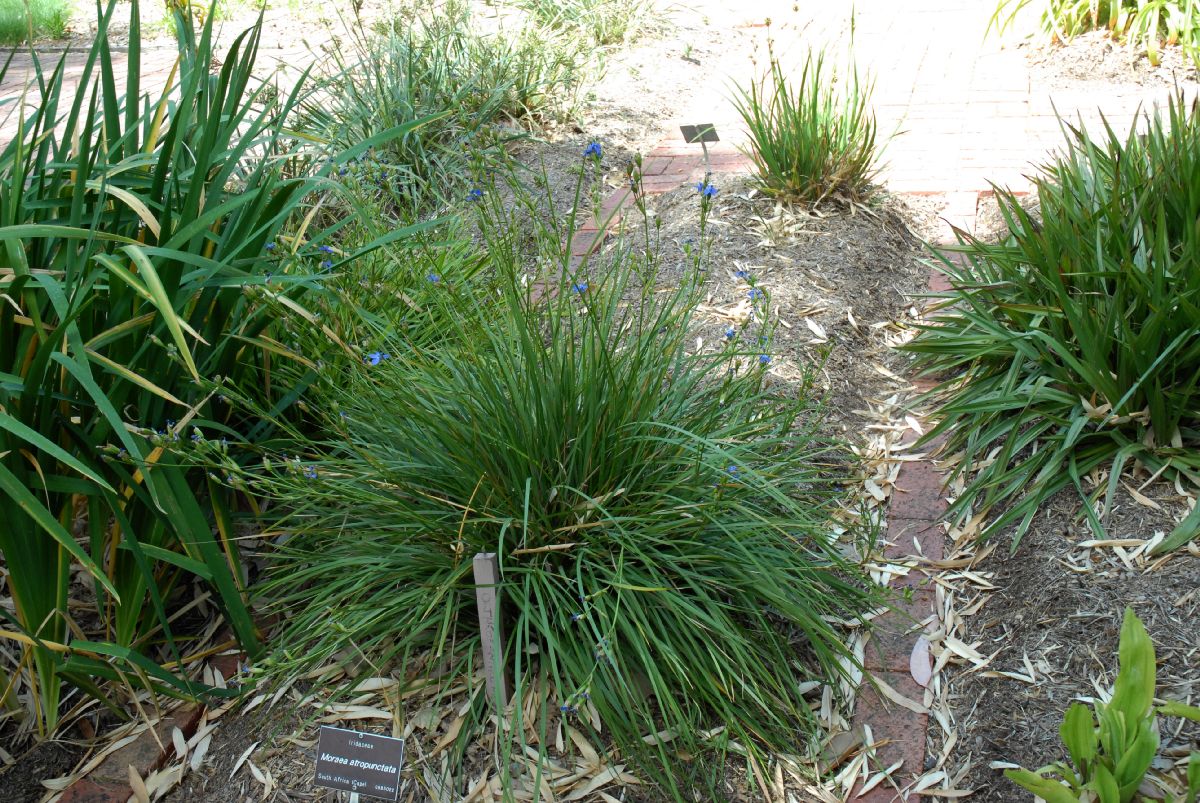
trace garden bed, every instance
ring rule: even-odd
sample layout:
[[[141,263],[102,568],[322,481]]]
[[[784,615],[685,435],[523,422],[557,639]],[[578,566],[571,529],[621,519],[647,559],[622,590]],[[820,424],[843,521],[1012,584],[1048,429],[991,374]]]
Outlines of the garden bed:
[[[977,652],[981,659],[954,655],[945,677],[941,727],[931,724],[929,755],[940,755],[951,733],[957,742],[946,772],[963,778],[958,788],[975,790],[971,799],[994,803],[1029,800],[1029,794],[1004,778],[1000,770],[1013,764],[1033,769],[1066,757],[1058,730],[1071,700],[1090,700],[1110,690],[1116,670],[1117,641],[1124,609],[1131,606],[1150,632],[1158,657],[1158,697],[1192,702],[1200,685],[1200,636],[1195,625],[1200,612],[1200,551],[1194,547],[1157,558],[1146,556],[1147,542],[1172,530],[1185,511],[1180,495],[1168,484],[1156,483],[1140,488],[1131,477],[1113,505],[1106,539],[1097,540],[1079,520],[1080,500],[1074,490],[1062,491],[1041,509],[1015,553],[1009,553],[1009,533],[1002,533],[985,546],[975,545],[972,531],[952,530],[947,543],[947,562],[975,557],[969,568],[935,577],[943,614],[942,625]],[[1184,760],[1200,738],[1200,726],[1177,719],[1162,721],[1162,756]]]
[[[824,359],[817,385],[829,392],[829,436],[853,440],[856,431],[877,421],[871,404],[903,387],[901,362],[888,346],[912,308],[911,295],[924,285],[927,269],[918,260],[918,244],[901,216],[909,211],[897,199],[887,199],[880,209],[817,216],[781,211],[742,177],[717,175],[722,191],[709,219],[710,250],[705,288],[708,301],[694,322],[700,348],[709,349],[720,343],[750,285],[737,271],[752,271],[754,285],[767,291],[773,312],[781,322],[775,331],[770,372],[780,383],[797,381],[801,366]],[[321,712],[325,689],[338,684],[341,674],[336,672],[321,681],[288,690],[273,709],[263,702],[244,712],[235,709],[221,719],[201,770],[189,773],[167,800],[240,801],[271,789],[284,794],[312,790],[313,767],[309,757],[318,722],[393,732],[409,738],[402,800],[437,800],[436,789],[468,698],[461,693],[439,697],[417,693],[396,706],[394,692],[388,688],[337,702],[359,707]],[[555,781],[552,787],[560,799],[650,801],[666,799],[621,763],[607,763],[600,757],[607,745],[593,745],[566,720],[553,723],[548,755],[570,782]],[[683,250],[684,241],[698,241],[698,195],[688,185],[650,202],[654,220],[661,221],[662,282],[676,282],[690,263]],[[774,762],[775,776],[765,782],[802,800],[835,798],[815,782],[813,766],[794,760]],[[570,187],[579,162],[577,142],[546,144],[521,151],[547,167],[551,186]],[[477,792],[496,791],[493,762],[494,734],[467,747],[465,775],[480,782]],[[724,787],[730,800],[760,799],[759,780],[748,774],[746,762],[733,758],[725,769]],[[627,245],[620,235],[605,244],[610,251]],[[606,254],[595,256],[594,270],[602,270]],[[850,712],[838,712],[838,721],[844,722]]]
[[[579,271],[555,287],[577,310],[631,250],[657,254],[656,296],[698,280],[702,300],[687,329],[687,354],[713,355],[718,372],[763,373],[766,387],[820,395],[818,443],[850,445],[865,462],[861,497],[878,525],[899,466],[899,441],[923,426],[903,405],[914,399],[909,357],[897,352],[922,320],[929,270],[921,240],[936,237],[939,199],[878,196],[848,208],[811,210],[775,203],[746,176],[719,172],[699,184],[698,169],[647,203],[647,219],[628,206],[617,232],[579,266],[552,257],[545,232],[515,232],[543,252],[520,276],[552,282],[563,269]],[[1129,606],[1142,618],[1158,650],[1159,696],[1194,703],[1200,674],[1200,561],[1196,544],[1159,558],[1147,553],[1186,512],[1186,489],[1128,471],[1111,500],[1103,540],[1080,522],[1080,499],[1062,490],[1042,505],[1015,553],[1009,554],[1011,530],[978,543],[979,521],[948,529],[945,560],[899,559],[925,570],[937,611],[925,623],[936,667],[923,703],[930,706],[927,763],[900,771],[985,802],[1029,799],[999,771],[1015,765],[1035,768],[1063,756],[1058,727],[1069,701],[1100,697],[1113,681],[1122,611]],[[523,734],[496,719],[475,739],[458,738],[484,708],[482,669],[472,662],[448,690],[436,682],[456,671],[449,658],[406,654],[400,679],[390,664],[365,669],[356,643],[326,664],[240,702],[210,709],[208,728],[152,778],[170,801],[332,800],[335,793],[314,789],[312,753],[319,723],[357,727],[407,738],[403,800],[485,800],[504,790],[524,799],[659,801],[669,797],[618,756],[585,684],[568,691],[533,677],[519,702]],[[487,129],[521,167],[517,177],[537,196],[529,205],[531,224],[569,216],[578,196],[581,224],[595,201],[627,186],[629,159],[660,141],[664,122],[691,107],[704,83],[749,61],[753,36],[736,29],[717,42],[706,19],[681,13],[673,26],[651,25],[656,35],[604,55],[608,71],[570,116],[516,124],[506,117]],[[848,730],[851,713],[815,680],[791,715],[809,703],[824,734],[761,767],[714,721],[701,750],[670,753],[681,786],[700,778],[720,800],[837,800],[854,779],[843,776],[840,789],[818,779],[821,738]],[[1116,80],[1126,68],[1106,40],[1080,37],[1034,78],[1052,87],[1089,88],[1098,75]],[[470,175],[451,176],[441,208],[512,211],[517,194],[474,156]],[[31,800],[47,776],[64,775],[80,751],[48,741],[22,755],[0,775],[0,783]],[[283,458],[279,488],[302,476],[280,507],[300,502],[345,454],[320,455],[326,444],[304,443],[305,457]],[[334,175],[353,191],[362,190],[388,214],[388,165],[369,156]],[[413,258],[417,280],[396,296],[414,311],[440,291],[466,287],[476,274],[444,275]],[[1167,719],[1158,771],[1173,777],[1200,735],[1198,725]],[[377,366],[409,345],[363,327],[343,368]],[[297,258],[327,271],[341,256],[341,240],[316,237]],[[293,48],[303,33],[279,9],[268,15],[267,45]],[[721,461],[701,488],[706,501],[741,483],[738,466]],[[269,559],[268,542],[250,534],[241,541],[252,582]],[[1004,233],[993,199],[977,206],[977,233],[988,240]],[[289,238],[272,234],[260,255],[240,256],[272,270]],[[1177,61],[1135,74],[1130,83],[1163,85]],[[413,267],[399,260],[374,264],[377,288],[395,290],[386,273]],[[582,531],[594,507],[625,492],[621,487],[552,533]],[[482,224],[453,246],[476,250],[490,230]],[[786,633],[800,663],[813,657],[797,629]],[[837,471],[854,464],[849,453],[816,451]],[[333,693],[353,673],[370,676],[352,693]],[[425,318],[390,320],[386,308],[380,319],[416,332]],[[1089,491],[1107,483],[1104,466],[1084,477]],[[345,411],[330,427],[351,443]],[[599,664],[607,647],[588,648],[584,663]],[[611,588],[584,594],[578,587],[581,610]],[[711,766],[707,746],[720,744],[724,761]],[[284,554],[291,534],[268,533]],[[289,340],[299,319],[281,311]],[[667,744],[677,737],[665,731],[643,739]],[[383,6],[370,1],[361,11],[369,21]],[[652,176],[656,194],[675,179]],[[501,755],[513,780],[502,790]],[[787,486],[798,500],[809,489],[802,483]],[[445,255],[438,241],[419,253]],[[518,553],[577,547],[558,543]],[[573,624],[588,614],[558,611]],[[961,481],[946,490],[952,498],[963,492]],[[635,675],[649,700],[649,679]],[[874,565],[878,578],[896,567]],[[845,642],[862,645],[847,627]],[[452,147],[469,151],[466,135]],[[825,522],[838,532],[843,517]]]

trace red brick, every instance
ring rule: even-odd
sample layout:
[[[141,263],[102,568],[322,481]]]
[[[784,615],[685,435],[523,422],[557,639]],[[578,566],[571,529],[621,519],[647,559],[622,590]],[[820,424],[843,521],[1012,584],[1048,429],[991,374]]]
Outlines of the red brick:
[[[888,559],[897,559],[917,554],[917,548],[914,541],[920,545],[920,554],[933,560],[942,558],[944,539],[944,531],[936,518],[926,521],[897,516],[889,510],[887,530],[885,536],[887,544],[884,549],[884,556]]]
[[[904,464],[897,478],[888,511],[889,519],[912,519],[930,523],[936,522],[947,508],[943,487],[943,477],[930,462],[913,462]]]
[[[133,789],[127,784],[99,783],[88,778],[81,778],[67,788],[59,799],[60,803],[126,803],[133,794]]]
[[[703,162],[702,158],[694,158],[691,156],[678,156],[671,159],[669,164],[662,174],[665,176],[688,176],[694,173],[703,172]]]
[[[599,210],[599,215],[602,220],[614,212],[621,209],[630,207],[635,204],[635,197],[632,191],[628,189],[622,189],[614,192],[604,199],[601,204]]]
[[[644,178],[642,184],[643,191],[648,194],[661,194],[678,188],[686,182],[679,175],[665,176],[653,176]]]
[[[914,593],[911,600],[903,604],[906,610],[884,614],[873,621],[864,652],[864,666],[872,672],[884,672],[909,673],[911,654],[919,638],[925,635],[925,626],[920,623],[933,612],[933,593],[929,590]]]
[[[605,234],[597,231],[579,231],[572,239],[570,245],[570,255],[582,257],[596,252],[602,244],[605,238]]]
[[[702,152],[702,147],[698,144],[689,144],[681,141],[677,142],[672,142],[668,141],[657,146],[651,151],[650,158],[667,158],[679,156],[689,156],[694,155],[699,156]]]
[[[900,760],[901,766],[892,773],[892,778],[901,788],[923,771],[928,715],[915,713],[880,695],[867,678],[859,689],[854,717],[855,724],[869,725],[875,749],[876,760],[871,769],[878,772]],[[921,703],[924,691],[907,672],[884,671],[873,673],[902,695],[917,703]],[[895,803],[896,791],[886,781],[861,797],[857,796],[859,783],[851,793],[850,799],[865,803]]]
[[[158,739],[148,730],[143,732],[132,742],[110,755],[85,778],[81,778],[65,790],[61,799],[66,803],[125,803],[133,793],[128,783],[130,765],[144,778],[163,765],[173,751],[171,734],[174,727],[178,727],[186,737],[194,733],[203,710],[199,704],[188,704],[178,708],[154,727]]]
[[[739,153],[735,154],[720,154],[710,157],[710,167],[715,172],[748,172],[753,170],[754,166],[750,158],[743,154]]]
[[[652,156],[643,159],[642,168],[642,174],[645,176],[662,174],[667,168],[672,161],[671,157],[661,156]]]
[[[931,273],[929,280],[929,290],[937,293],[944,292],[951,289],[951,285],[948,277],[939,270],[935,268]]]
[[[209,664],[212,669],[221,673],[222,677],[226,680],[228,680],[237,674],[240,663],[246,659],[245,653],[239,652],[230,652],[213,656],[209,660]]]

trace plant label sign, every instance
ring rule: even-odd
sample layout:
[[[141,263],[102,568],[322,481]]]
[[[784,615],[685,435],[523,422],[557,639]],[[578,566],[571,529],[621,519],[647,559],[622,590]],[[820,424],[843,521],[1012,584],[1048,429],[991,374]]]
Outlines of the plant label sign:
[[[685,142],[691,144],[697,143],[718,142],[719,138],[713,123],[703,123],[694,125],[681,125],[680,129]]]
[[[393,801],[397,799],[400,786],[400,775],[404,754],[404,740],[380,735],[322,725],[319,733],[315,777],[315,783],[320,786]]]

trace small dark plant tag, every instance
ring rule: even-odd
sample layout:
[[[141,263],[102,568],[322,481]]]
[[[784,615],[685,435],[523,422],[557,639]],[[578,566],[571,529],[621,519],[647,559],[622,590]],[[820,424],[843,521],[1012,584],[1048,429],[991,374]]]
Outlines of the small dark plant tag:
[[[320,729],[316,759],[315,782],[318,786],[392,800],[397,800],[400,784],[399,777],[404,755],[404,740],[323,725]]]
[[[709,123],[704,124],[688,125],[679,126],[685,142],[691,144],[709,142],[718,142],[719,138],[713,124]]]

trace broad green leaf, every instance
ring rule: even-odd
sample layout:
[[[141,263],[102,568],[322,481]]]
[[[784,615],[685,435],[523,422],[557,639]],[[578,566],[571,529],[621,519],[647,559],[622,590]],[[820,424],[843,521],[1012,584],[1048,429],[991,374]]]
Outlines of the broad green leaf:
[[[202,562],[173,551],[149,544],[141,544],[140,548],[147,557],[174,565],[187,571],[207,581],[212,581],[212,574]],[[126,542],[121,542],[120,549],[130,549]]]
[[[1119,645],[1119,670],[1109,708],[1124,713],[1126,728],[1135,733],[1150,711],[1154,695],[1156,682],[1155,654],[1153,644],[1143,625],[1131,608],[1126,607]]]
[[[1093,768],[1092,779],[1086,786],[1098,794],[1098,803],[1123,803],[1121,791],[1111,772],[1102,764],[1098,764]]]
[[[1060,729],[1060,735],[1075,765],[1086,777],[1087,769],[1096,755],[1098,740],[1094,718],[1089,708],[1078,702],[1074,702],[1069,706]]]
[[[159,276],[151,261],[140,248],[126,245],[123,249],[138,267],[141,275],[145,281],[145,286],[160,314],[193,378],[199,380],[199,374],[193,359],[190,346],[184,337],[183,329],[188,327],[192,335],[204,343],[198,333],[190,330],[185,321],[180,318],[167,294]]]
[[[1009,769],[1004,772],[1006,777],[1026,790],[1034,793],[1048,803],[1078,803],[1078,796],[1071,792],[1068,788],[1053,780],[1046,778],[1024,769]]]
[[[1121,791],[1122,798],[1128,800],[1140,785],[1152,763],[1159,747],[1159,736],[1156,722],[1151,722],[1143,725],[1137,732],[1132,742],[1117,762],[1112,774]]]
[[[1165,716],[1184,718],[1188,719],[1192,721],[1200,722],[1200,707],[1190,705],[1177,701],[1167,701],[1157,708],[1158,713]]]
[[[90,359],[127,380],[160,397],[169,402],[183,407],[187,406],[186,402],[179,399],[148,379],[109,359],[98,352],[87,348],[86,353]]]

